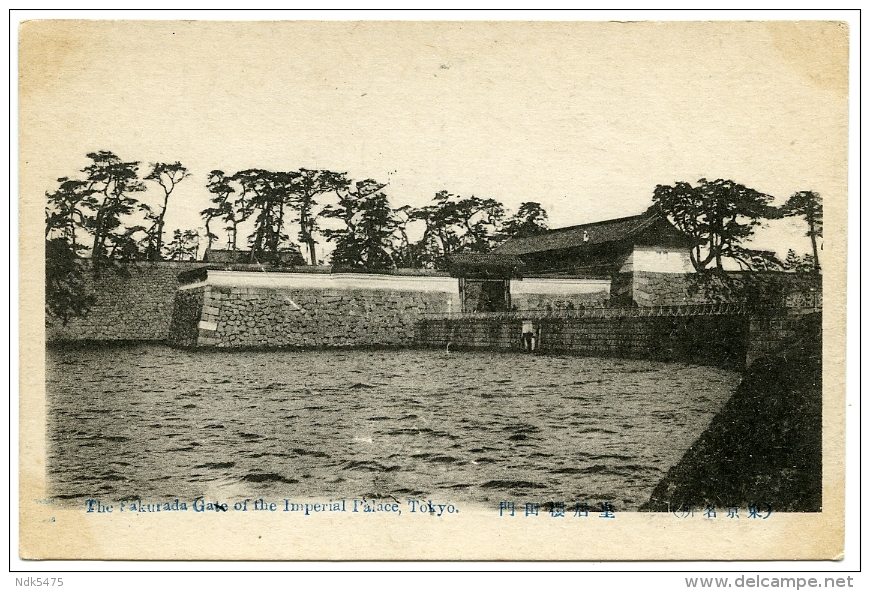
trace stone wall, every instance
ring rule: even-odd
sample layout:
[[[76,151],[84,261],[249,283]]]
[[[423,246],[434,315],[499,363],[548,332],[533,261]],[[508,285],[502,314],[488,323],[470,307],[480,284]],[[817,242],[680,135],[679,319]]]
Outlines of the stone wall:
[[[611,282],[610,301],[613,305],[626,306],[634,304],[634,273],[615,273],[612,277]]]
[[[193,288],[178,290],[176,294],[170,328],[167,340],[174,345],[184,347],[191,347],[196,345],[200,332],[200,321],[202,317],[206,292],[211,290],[203,286]]]
[[[511,280],[511,292],[512,308],[517,310],[536,311],[565,310],[577,310],[590,307],[603,307],[610,298],[610,281],[568,278],[562,279],[528,277],[521,280]]]
[[[633,274],[631,288],[633,302],[640,306],[654,306],[695,305],[707,303],[715,299],[701,287],[698,274],[684,274],[686,275],[646,272],[637,272]]]
[[[103,270],[97,278],[91,271],[89,261],[81,261],[87,267],[85,275],[89,283],[87,290],[95,296],[96,302],[87,316],[70,318],[66,325],[51,317],[46,317],[46,341],[51,342],[80,341],[85,340],[102,341],[165,340],[169,333],[176,291],[179,287],[178,274],[196,268],[202,263],[167,262],[126,264],[115,270]]]
[[[106,271],[97,278],[87,272],[97,303],[85,318],[71,318],[66,326],[48,317],[47,341],[169,341],[178,346],[257,347],[399,346],[414,343],[414,324],[422,314],[459,312],[457,279],[446,277],[410,277],[345,274],[264,273],[260,271],[206,271],[204,263],[131,263],[117,272]],[[606,281],[529,278],[511,283],[513,306],[520,310],[560,312],[605,306],[625,291],[641,306],[697,304],[715,301],[714,290],[693,275],[638,272],[617,275],[612,284]],[[590,319],[576,319],[566,324],[564,335],[558,325],[552,323],[540,346],[586,354],[663,355],[680,350],[678,344],[661,343],[642,327],[645,321],[631,320],[625,334],[602,328]],[[750,286],[770,301],[794,309],[819,310],[821,306],[821,277],[812,274],[774,273],[754,275]],[[421,344],[444,347],[449,341],[462,346],[508,348],[520,346],[518,327],[498,328],[475,319],[454,336],[452,327],[423,326],[430,334],[416,340]],[[178,275],[194,269],[202,269],[188,279],[200,284],[180,286]],[[749,348],[761,355],[776,345],[760,341]],[[659,327],[685,339],[694,329]],[[731,274],[744,293],[746,274]],[[776,326],[771,330],[788,331],[792,328]]]
[[[578,310],[590,307],[603,307],[609,298],[609,293],[605,291],[574,294],[522,294],[512,295],[512,306],[518,310],[542,311],[551,310]]]
[[[749,324],[747,357],[746,364],[750,364],[757,359],[765,356],[778,355],[787,349],[793,357],[803,354],[806,358],[821,357],[822,341],[822,322],[821,313],[811,313],[807,314],[782,314],[765,317],[753,317]]]
[[[746,357],[748,318],[744,316],[714,315],[679,317],[621,316],[615,314],[608,317],[590,316],[538,318],[533,321],[539,351],[594,356],[639,358],[672,361],[683,361],[732,367],[741,367]],[[446,348],[449,342],[452,348],[460,349],[523,350],[522,318],[506,317],[479,317],[427,319],[418,323],[417,344],[427,347]]]
[[[812,308],[821,309],[822,301],[821,275],[804,273],[766,272],[746,273],[730,272],[721,277],[713,275],[635,272],[632,286],[634,303],[641,306],[653,306],[692,305],[716,302],[739,302],[765,307]]]
[[[442,290],[408,289],[389,289],[390,282],[386,282],[379,288],[354,288],[348,285],[332,288],[319,287],[308,278],[281,277],[285,285],[278,287],[231,285],[232,276],[223,275],[215,284],[206,283],[180,288],[176,297],[170,342],[176,346],[193,347],[241,348],[407,346],[413,345],[415,323],[424,313],[449,313],[456,305],[457,294]],[[296,288],[291,285],[294,279],[298,280]]]
[[[593,356],[639,358],[669,361],[682,361],[708,365],[741,368],[762,356],[777,355],[785,349],[803,348],[808,356],[821,354],[821,313],[799,314],[782,312],[766,317],[726,314],[702,314],[690,316],[647,316],[637,313],[643,310],[608,311],[607,316],[578,314],[574,316],[528,318],[533,324],[539,351]],[[523,319],[516,315],[482,315],[423,319],[417,324],[416,342],[419,346],[436,348],[501,350],[523,350]]]

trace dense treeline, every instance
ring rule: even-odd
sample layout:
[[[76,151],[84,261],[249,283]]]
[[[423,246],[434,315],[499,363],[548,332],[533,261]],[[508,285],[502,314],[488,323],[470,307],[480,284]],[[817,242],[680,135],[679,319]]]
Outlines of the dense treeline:
[[[505,207],[496,200],[473,197],[463,198],[443,190],[436,194],[431,205],[415,208],[407,205],[392,207],[385,191],[387,184],[371,179],[356,181],[349,179],[345,173],[304,169],[288,172],[249,169],[230,175],[216,169],[209,174],[208,188],[212,195],[212,206],[202,211],[209,249],[214,246],[219,237],[213,232],[215,222],[222,223],[227,236],[227,248],[237,251],[240,224],[251,221],[253,228],[245,246],[250,249],[251,262],[318,264],[317,235],[334,244],[329,262],[336,267],[374,271],[402,267],[443,267],[445,256],[463,252],[485,253],[516,232],[532,233],[547,230],[547,214],[537,202],[523,203],[517,213],[506,219]],[[413,241],[408,227],[417,221],[422,228],[422,238]],[[298,229],[298,244],[293,242],[287,230],[291,225]],[[332,227],[320,228],[324,219],[337,221]],[[321,207],[322,200],[330,201]]]
[[[160,260],[178,250],[177,244],[171,249],[163,243],[165,220],[170,196],[179,183],[191,175],[180,162],[153,164],[144,179],[139,177],[140,161],[125,162],[111,152],[102,151],[86,155],[93,162],[82,170],[85,179],[58,178],[58,187],[53,193],[47,193],[46,224],[45,234],[47,240],[62,241],[76,255],[87,252],[96,263],[112,260]],[[151,181],[162,189],[162,204],[154,207],[137,199],[135,195],[145,192],[147,188],[144,181]],[[189,247],[180,257],[195,256],[195,252]],[[142,214],[142,219],[136,219],[136,213]]]
[[[65,323],[70,316],[85,314],[95,299],[85,288],[84,271],[78,263],[79,257],[88,253],[94,274],[124,271],[114,263],[120,261],[144,260],[157,261],[165,257],[181,260],[196,256],[196,232],[175,230],[172,242],[164,245],[165,217],[171,195],[179,183],[190,175],[181,162],[153,164],[146,175],[140,179],[138,161],[124,161],[112,152],[101,151],[87,154],[92,163],[81,170],[85,178],[59,177],[57,190],[46,194],[47,202],[45,223],[46,286],[46,308],[49,315],[59,318]],[[134,196],[147,191],[146,180],[162,188],[162,202],[155,207],[140,201]]]
[[[810,191],[803,191],[793,194],[782,207],[771,206],[773,197],[729,180],[718,179],[712,182],[702,178],[695,187],[686,182],[679,182],[672,186],[659,185],[654,189],[652,211],[659,211],[691,239],[690,258],[696,271],[723,271],[725,260],[734,260],[743,268],[749,270],[777,270],[820,271],[817,240],[822,237],[822,204],[820,194]],[[754,235],[754,229],[766,219],[776,219],[793,216],[802,217],[808,226],[807,236],[811,238],[813,253],[800,258],[791,249],[786,260],[781,262],[774,252],[749,249],[744,244]]]
[[[63,319],[86,312],[92,301],[84,292],[79,257],[91,258],[93,273],[120,269],[115,263],[125,261],[195,260],[207,250],[223,248],[244,253],[250,263],[280,265],[316,265],[328,262],[338,269],[372,272],[401,268],[444,268],[447,256],[460,253],[487,253],[512,236],[530,236],[548,229],[547,211],[537,202],[523,202],[512,216],[497,199],[457,195],[445,190],[437,192],[429,204],[419,207],[391,204],[387,194],[388,184],[373,179],[353,180],[344,172],[304,169],[283,172],[252,168],[230,174],[215,169],[204,178],[211,204],[200,212],[205,227],[204,237],[195,229],[174,228],[169,238],[165,220],[175,191],[191,174],[179,161],[153,163],[141,177],[139,161],[125,161],[110,151],[88,153],[91,163],[83,168],[79,178],[61,177],[55,190],[46,194],[46,306],[50,315]],[[695,186],[685,182],[655,187],[651,209],[664,215],[692,240],[691,259],[697,271],[723,270],[723,260],[735,260],[745,269],[819,270],[818,241],[822,236],[822,210],[820,194],[809,191],[794,193],[782,207],[771,206],[772,197],[729,180],[700,180]],[[798,215],[806,221],[813,253],[800,258],[792,250],[783,262],[774,253],[752,250],[744,246],[762,220]],[[325,258],[320,238],[332,244],[331,254]],[[158,197],[147,203],[140,198],[156,190]]]
[[[387,184],[371,179],[353,181],[344,172],[302,169],[295,171],[248,169],[229,174],[215,169],[207,175],[205,186],[211,196],[211,205],[200,212],[205,226],[204,247],[250,251],[250,263],[294,264],[322,264],[323,251],[318,251],[319,237],[334,244],[329,262],[336,266],[369,270],[382,270],[399,267],[442,267],[445,255],[463,252],[487,252],[513,234],[533,234],[547,229],[547,214],[537,202],[522,203],[518,212],[508,218],[504,206],[496,200],[458,196],[443,190],[435,195],[431,205],[415,208],[405,205],[393,208],[386,193]],[[190,173],[180,162],[152,164],[148,175],[139,178],[140,162],[125,162],[109,151],[87,154],[93,163],[82,170],[85,179],[59,178],[57,190],[47,194],[46,238],[63,241],[73,253],[99,261],[136,260],[191,260],[197,258],[201,245],[199,232],[192,229],[175,229],[171,241],[165,242],[165,218],[173,191]],[[152,206],[136,198],[147,190],[146,180],[159,188],[159,205]],[[416,223],[423,238],[414,241],[409,226]],[[216,232],[223,230],[225,246]],[[323,220],[335,221],[321,229]]]
[[[468,252],[485,253],[512,235],[528,235],[547,230],[547,214],[538,202],[526,202],[510,217],[499,201],[471,196],[466,198],[441,190],[428,206],[416,208],[406,205],[393,208],[386,193],[387,184],[371,179],[358,181],[348,178],[347,173],[322,170],[273,171],[262,169],[248,169],[229,174],[217,169],[207,174],[205,186],[211,196],[210,205],[201,211],[205,231],[202,237],[197,229],[174,229],[168,242],[165,220],[174,191],[191,174],[180,162],[152,164],[146,174],[140,177],[140,161],[124,161],[112,152],[104,151],[87,154],[92,163],[81,170],[81,178],[59,177],[57,189],[46,194],[46,303],[49,314],[63,319],[86,312],[93,300],[84,294],[81,267],[75,263],[79,257],[91,258],[94,273],[121,269],[115,263],[125,261],[195,260],[208,249],[219,248],[245,252],[249,263],[280,265],[317,265],[325,262],[318,240],[322,238],[334,246],[327,261],[340,270],[383,271],[401,267],[444,268],[446,255]],[[150,187],[159,193],[156,206],[140,200]]]

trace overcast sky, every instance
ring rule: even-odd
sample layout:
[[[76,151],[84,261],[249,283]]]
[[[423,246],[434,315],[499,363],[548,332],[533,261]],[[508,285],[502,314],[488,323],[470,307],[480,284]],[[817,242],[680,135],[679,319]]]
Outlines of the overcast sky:
[[[424,205],[440,190],[501,200],[512,211],[524,200],[543,203],[553,228],[639,213],[649,206],[655,185],[726,177],[775,196],[778,204],[798,190],[816,190],[829,202],[846,200],[848,29],[838,23],[562,23],[256,22],[30,21],[20,29],[20,85],[21,191],[38,202],[59,176],[74,175],[87,163],[86,152],[111,149],[124,159],[148,162],[180,160],[192,173],[173,197],[167,217],[169,229],[203,227],[197,212],[209,204],[205,181],[209,170],[324,168],[387,182],[392,205]],[[755,247],[808,252],[810,245],[802,223],[784,220],[759,234]],[[144,199],[156,203],[160,192],[154,187]]]

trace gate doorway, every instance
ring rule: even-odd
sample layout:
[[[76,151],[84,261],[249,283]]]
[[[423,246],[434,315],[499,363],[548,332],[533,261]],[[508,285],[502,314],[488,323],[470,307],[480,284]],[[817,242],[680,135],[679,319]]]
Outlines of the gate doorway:
[[[460,297],[462,305],[462,312],[499,312],[511,310],[510,280],[495,280],[460,278],[459,283]]]
[[[463,313],[485,312],[505,312],[511,310],[510,284],[512,279],[522,279],[520,271],[522,264],[516,257],[491,254],[472,254],[449,255],[447,262],[451,275],[458,278],[461,309]]]

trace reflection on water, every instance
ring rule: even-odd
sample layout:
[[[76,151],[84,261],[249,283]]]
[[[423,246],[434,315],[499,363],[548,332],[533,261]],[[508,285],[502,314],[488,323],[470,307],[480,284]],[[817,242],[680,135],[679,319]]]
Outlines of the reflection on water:
[[[192,352],[153,345],[126,347],[48,351],[47,363],[49,480],[52,495],[75,503],[89,497],[120,500],[283,498],[421,498],[494,504],[502,500],[613,503],[617,510],[636,509],[727,400],[739,381],[737,372],[690,365],[632,360],[430,351]]]

